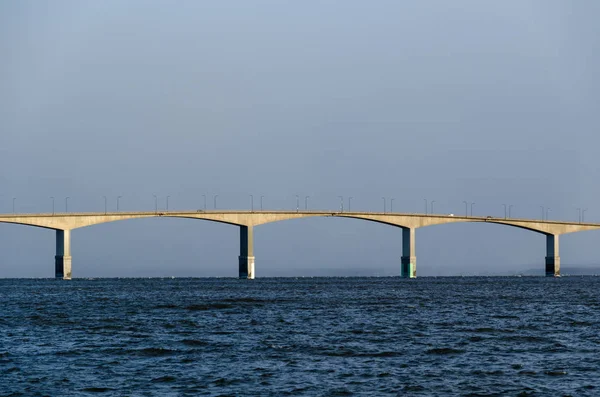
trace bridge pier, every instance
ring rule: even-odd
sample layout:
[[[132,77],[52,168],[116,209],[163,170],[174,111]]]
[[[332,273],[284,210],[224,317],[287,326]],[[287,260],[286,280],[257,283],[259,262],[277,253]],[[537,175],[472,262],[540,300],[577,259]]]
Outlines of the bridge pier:
[[[240,226],[240,244],[239,267],[239,279],[255,279],[255,258],[253,252],[253,226]]]
[[[548,234],[546,237],[546,241],[547,251],[546,258],[545,275],[549,277],[555,277],[560,276],[560,267],[559,244],[559,235]]]
[[[70,230],[56,230],[56,245],[55,268],[55,278],[61,278],[67,280],[71,280],[71,266],[72,260],[70,248],[71,244],[70,239]]]
[[[402,228],[402,238],[403,254],[401,258],[401,277],[406,278],[416,278],[416,271],[415,228]]]

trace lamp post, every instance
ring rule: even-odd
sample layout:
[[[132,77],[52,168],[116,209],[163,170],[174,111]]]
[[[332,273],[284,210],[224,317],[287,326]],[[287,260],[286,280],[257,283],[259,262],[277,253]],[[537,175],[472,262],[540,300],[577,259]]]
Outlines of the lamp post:
[[[507,206],[506,204],[502,204],[504,208],[504,219],[507,219]]]
[[[427,216],[428,210],[428,204],[427,199],[424,199],[425,207],[425,213]]]
[[[296,202],[297,200],[296,212],[299,212],[299,195],[296,195],[296,200],[297,198]]]
[[[54,217],[55,211],[55,199],[52,195],[52,197],[50,197],[52,201],[52,214]]]
[[[105,214],[106,216],[107,212],[107,197],[105,196],[103,196],[104,200]]]
[[[512,218],[511,211],[511,210],[513,206],[514,205],[509,205],[508,208],[508,217],[511,218]]]
[[[351,212],[351,201],[353,198],[354,197],[350,196],[348,198],[348,212]]]
[[[153,194],[153,196],[155,200],[155,213],[159,212],[157,210],[157,205],[158,201],[157,196]]]
[[[12,211],[14,215],[15,212],[15,205],[16,197],[13,197],[12,200]]]
[[[205,212],[206,210],[206,195],[204,194],[202,195],[203,199],[203,208]]]
[[[390,213],[393,213],[393,204],[394,198],[391,198],[390,201]]]
[[[433,200],[430,203],[431,209],[430,213],[433,214],[434,210],[434,203],[437,201]]]
[[[307,211],[307,206],[308,200],[310,196],[305,196],[305,211]]]
[[[383,212],[385,215],[386,211],[386,201],[385,197],[382,197],[383,203]]]
[[[550,208],[546,208],[546,222],[548,219],[548,214],[550,210]]]
[[[343,202],[343,196],[338,196],[340,199],[340,212],[343,212],[344,211],[343,204],[344,200]]]
[[[119,202],[121,197],[122,199],[122,196],[118,196],[117,198],[116,207],[117,212],[119,212]]]
[[[169,209],[169,200],[170,196],[168,194],[166,197],[166,211],[170,210]]]
[[[581,208],[577,208],[578,214],[578,222],[580,223],[582,222],[581,215]]]
[[[477,203],[473,202],[470,205],[470,214],[472,218],[473,215],[473,206]]]
[[[253,196],[252,194],[248,195],[250,196],[251,202],[251,212],[253,212]]]
[[[218,193],[216,196],[215,194],[213,199],[214,203],[214,209],[218,208],[217,207],[217,201]]]
[[[542,216],[542,222],[544,219],[545,209],[544,207],[540,205]]]
[[[467,201],[463,201],[463,202],[465,205],[465,217],[468,217],[468,203]]]
[[[70,197],[65,197],[65,212],[68,212],[68,201]]]
[[[583,209],[582,212],[581,218],[581,222],[584,222],[584,219],[585,213],[587,210],[588,209]]]
[[[262,212],[263,209],[263,199],[264,195],[261,195],[260,198],[260,208]]]

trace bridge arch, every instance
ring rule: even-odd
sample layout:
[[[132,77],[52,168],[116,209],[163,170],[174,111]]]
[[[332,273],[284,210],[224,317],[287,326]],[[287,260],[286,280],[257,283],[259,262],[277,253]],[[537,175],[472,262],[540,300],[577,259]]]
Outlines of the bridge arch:
[[[313,218],[318,217],[322,218],[329,217],[339,218],[354,219],[378,223],[390,226],[404,228],[410,228],[410,226],[398,223],[388,219],[389,217],[382,216],[356,215],[339,212],[320,212],[311,214],[303,213],[290,213],[280,214],[270,219],[254,223],[254,226],[263,225],[278,222],[282,222],[290,220],[308,218]]]
[[[350,217],[334,216],[315,216],[265,223],[255,228],[256,257],[260,260],[259,274],[263,274],[263,270],[274,276],[356,276],[395,275],[399,274],[402,251],[402,229],[380,222],[361,222]]]
[[[48,225],[38,224],[34,222],[28,223],[29,222],[12,221],[4,220],[0,220],[0,223],[14,225],[26,226],[31,227],[46,229],[51,230],[60,230],[60,228],[56,227],[52,227]]]
[[[134,219],[126,222],[108,222],[89,227],[83,227],[72,231],[72,256],[76,259],[73,276],[89,275],[97,277],[109,277],[116,274],[121,274],[125,277],[134,277],[141,275],[145,277],[224,277],[236,275],[237,251],[239,247],[240,228],[221,222],[195,222],[177,217],[150,217]]]
[[[438,222],[429,222],[425,225],[419,227],[426,227],[433,226],[450,224],[455,223],[468,223],[489,224],[493,224],[507,226],[521,229],[545,235],[553,234],[547,231],[541,230],[537,228],[522,224],[490,217],[486,218],[462,218],[462,217],[455,220],[450,220],[449,221],[447,217],[444,221]]]

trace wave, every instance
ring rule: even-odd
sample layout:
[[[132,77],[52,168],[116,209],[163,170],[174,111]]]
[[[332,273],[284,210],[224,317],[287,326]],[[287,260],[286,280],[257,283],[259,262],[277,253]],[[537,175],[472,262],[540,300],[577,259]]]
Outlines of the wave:
[[[430,349],[425,352],[426,354],[439,355],[461,354],[465,352],[465,350],[450,348],[433,348],[431,349]]]
[[[79,390],[85,392],[100,393],[109,392],[114,390],[114,389],[106,387],[89,387],[87,388],[86,388]]]
[[[195,311],[205,311],[215,309],[228,309],[233,307],[233,305],[226,303],[212,303],[208,304],[198,304],[190,305],[185,307],[186,310]]]
[[[133,354],[140,356],[152,357],[156,357],[167,356],[176,354],[180,353],[178,352],[180,351],[163,348],[156,348],[153,347],[149,348],[145,348],[137,350],[132,351]]]
[[[150,381],[153,383],[169,383],[177,381],[175,377],[166,375],[161,377],[155,378]]]
[[[189,339],[185,339],[181,341],[181,343],[187,346],[204,346],[209,345],[209,343],[205,341],[201,340]]]

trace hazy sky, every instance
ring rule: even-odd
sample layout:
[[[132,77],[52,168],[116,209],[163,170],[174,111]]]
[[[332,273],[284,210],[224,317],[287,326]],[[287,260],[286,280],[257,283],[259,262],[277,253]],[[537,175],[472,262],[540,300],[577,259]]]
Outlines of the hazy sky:
[[[17,212],[51,212],[51,195],[61,211],[67,195],[71,211],[101,211],[107,195],[112,210],[121,194],[121,210],[152,210],[156,193],[163,208],[168,194],[170,209],[202,209],[204,193],[211,208],[216,193],[220,209],[250,208],[249,194],[264,195],[264,209],[295,209],[296,195],[309,196],[310,209],[338,209],[340,196],[352,196],[353,210],[383,210],[382,196],[394,199],[394,211],[424,212],[424,199],[435,200],[435,212],[464,213],[464,199],[475,203],[474,214],[504,216],[503,204],[512,204],[514,217],[541,217],[541,206],[550,207],[549,218],[577,220],[577,207],[587,208],[586,220],[600,222],[598,170],[600,82],[600,1],[558,1],[542,0],[374,1],[145,1],[18,1],[0,0],[0,212],[11,212],[13,196]],[[237,276],[238,227],[181,219],[147,219],[100,225],[72,231],[73,276]],[[370,274],[400,274],[401,229],[349,219],[317,218],[269,224],[255,228],[256,277],[273,275]],[[537,267],[543,272],[545,237],[532,232],[490,224],[454,224],[417,229],[417,269],[419,275],[497,274]],[[54,231],[0,223],[0,277],[54,277]],[[561,236],[562,265],[600,263],[600,231]]]

